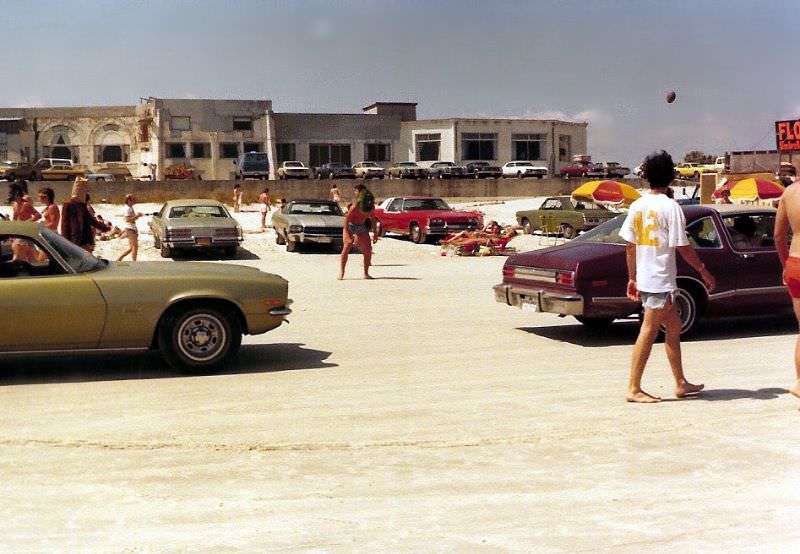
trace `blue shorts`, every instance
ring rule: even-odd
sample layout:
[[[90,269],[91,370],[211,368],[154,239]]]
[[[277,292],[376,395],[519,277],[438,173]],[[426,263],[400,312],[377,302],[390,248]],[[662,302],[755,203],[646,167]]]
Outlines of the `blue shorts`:
[[[642,303],[643,308],[658,309],[663,309],[669,300],[670,302],[672,298],[672,292],[649,292],[639,291],[639,295]]]

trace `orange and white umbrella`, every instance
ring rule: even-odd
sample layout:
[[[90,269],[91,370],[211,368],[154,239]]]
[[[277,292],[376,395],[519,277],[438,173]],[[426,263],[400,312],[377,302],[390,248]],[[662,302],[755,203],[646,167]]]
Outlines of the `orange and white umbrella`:
[[[605,202],[630,204],[641,196],[639,192],[629,185],[611,180],[597,180],[587,182],[576,189],[571,195],[573,199],[594,202]]]

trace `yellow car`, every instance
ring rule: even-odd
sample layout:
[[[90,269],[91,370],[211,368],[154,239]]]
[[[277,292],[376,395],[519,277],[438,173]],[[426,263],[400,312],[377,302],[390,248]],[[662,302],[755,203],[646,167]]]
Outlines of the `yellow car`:
[[[684,162],[675,166],[675,177],[681,179],[699,179],[700,174],[703,173],[703,169],[700,164],[696,163]]]
[[[0,221],[0,281],[4,293],[0,297],[0,309],[7,323],[0,334],[0,352],[37,352],[77,350],[158,349],[169,364],[182,370],[205,371],[221,368],[238,350],[243,334],[261,334],[280,326],[289,314],[288,282],[282,277],[244,266],[212,263],[112,262],[96,258],[52,231],[35,223]]]
[[[33,173],[33,169],[31,165],[23,162],[9,161],[0,162],[0,179],[4,179],[9,181],[13,181],[19,178],[24,179],[29,179]]]
[[[82,177],[86,175],[86,170],[76,165],[70,159],[48,158],[41,158],[34,166],[31,180],[66,180],[70,181],[75,179],[75,177]]]

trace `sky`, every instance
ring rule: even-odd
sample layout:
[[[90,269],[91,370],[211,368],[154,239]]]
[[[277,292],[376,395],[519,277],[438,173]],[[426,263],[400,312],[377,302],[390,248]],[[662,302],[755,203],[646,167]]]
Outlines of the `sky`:
[[[677,159],[694,148],[716,156],[726,151],[775,148],[774,121],[800,115],[800,72],[797,68],[795,30],[800,17],[800,0],[547,1],[363,0],[196,0],[125,1],[103,0],[0,0],[4,81],[0,91],[0,107],[131,105],[142,97],[270,99],[276,112],[357,112],[375,101],[416,101],[419,119],[450,117],[541,117],[588,121],[589,154],[597,161],[621,161],[632,166],[653,150],[666,149]],[[667,105],[665,96],[672,89],[678,100]]]

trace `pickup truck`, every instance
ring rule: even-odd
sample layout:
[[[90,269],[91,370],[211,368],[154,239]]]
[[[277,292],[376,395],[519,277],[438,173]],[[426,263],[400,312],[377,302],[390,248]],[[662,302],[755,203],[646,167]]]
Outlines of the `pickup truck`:
[[[700,166],[701,170],[700,173],[722,173],[726,170],[725,163],[725,156],[721,156],[716,158],[714,163],[710,164],[703,164]]]
[[[630,173],[631,172],[629,168],[621,165],[619,162],[600,162],[592,165],[594,166],[589,171],[585,173],[585,178],[597,178],[606,179],[621,178]]]
[[[526,234],[531,234],[538,230],[545,234],[557,233],[568,239],[574,238],[578,232],[591,229],[613,218],[618,214],[592,204],[577,201],[568,196],[554,196],[546,199],[541,205],[539,209],[516,211],[516,219]]]
[[[703,172],[700,164],[689,162],[684,162],[675,166],[675,177],[679,179],[699,179],[699,175]]]

